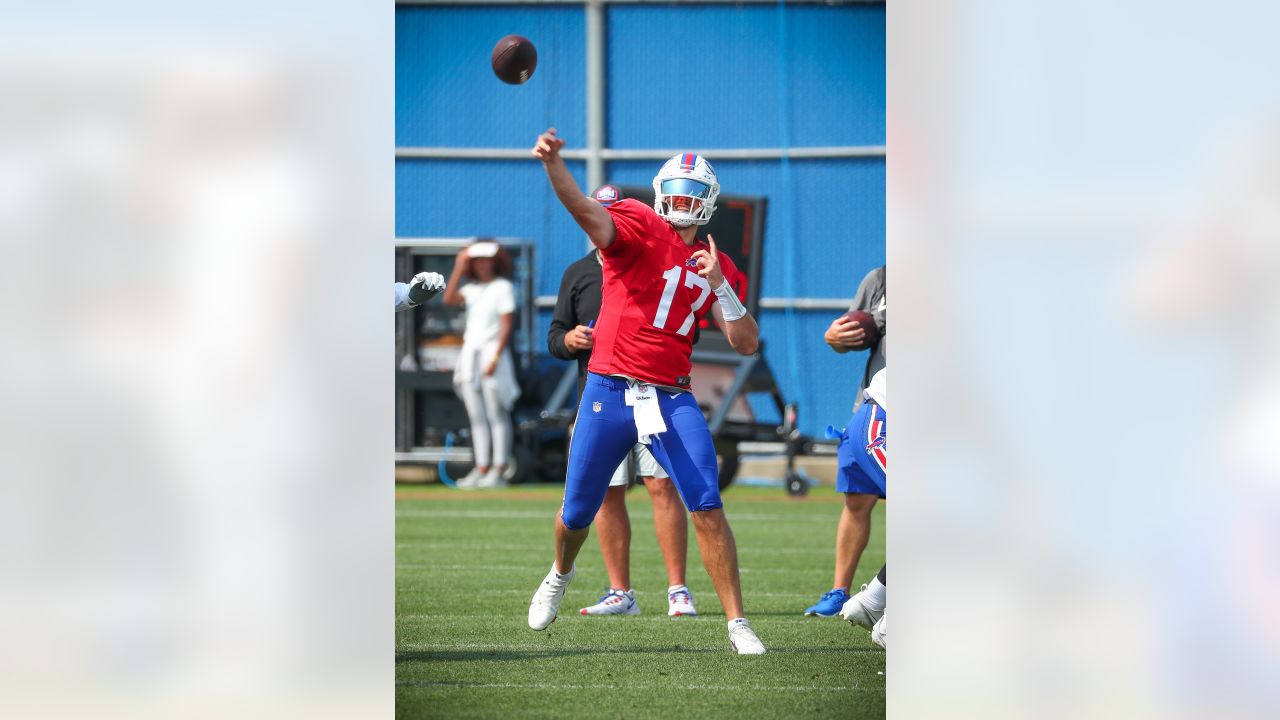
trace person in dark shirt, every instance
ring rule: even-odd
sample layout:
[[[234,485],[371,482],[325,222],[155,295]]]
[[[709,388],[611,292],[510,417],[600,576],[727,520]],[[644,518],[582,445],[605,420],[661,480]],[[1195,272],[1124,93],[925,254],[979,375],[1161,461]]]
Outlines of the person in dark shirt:
[[[599,250],[593,249],[589,254],[567,267],[563,275],[548,336],[548,351],[557,358],[577,361],[579,400],[583,392],[593,341],[593,325],[601,309],[603,274]],[[697,615],[690,592],[685,583],[688,530],[683,504],[675,487],[665,472],[644,446],[638,444],[632,455],[637,473],[649,492],[654,507],[654,526],[668,574],[668,615]],[[629,563],[631,528],[624,497],[630,480],[629,462],[625,460],[615,472],[595,521],[610,584],[598,603],[579,611],[584,615],[638,614],[639,608],[630,584]],[[605,207],[623,198],[621,193],[611,185],[604,185],[592,195]]]
[[[596,320],[601,307],[602,271],[598,250],[593,249],[586,256],[570,265],[563,274],[547,339],[548,351],[559,359],[577,362],[578,388],[580,398],[586,376],[592,342],[590,325]]]

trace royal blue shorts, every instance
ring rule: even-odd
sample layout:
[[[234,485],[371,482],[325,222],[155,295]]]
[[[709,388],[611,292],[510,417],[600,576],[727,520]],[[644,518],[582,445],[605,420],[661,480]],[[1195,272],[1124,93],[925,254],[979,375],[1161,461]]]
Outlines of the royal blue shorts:
[[[569,453],[562,517],[566,528],[577,529],[589,526],[603,502],[612,474],[638,440],[632,407],[625,405],[625,394],[628,384],[625,380],[589,373],[579,408]],[[649,448],[656,460],[672,479],[686,507],[691,511],[703,511],[722,507],[718,483],[718,471],[715,449],[705,418],[691,392],[673,393],[658,390],[657,395],[660,409],[668,430],[652,437]]]
[[[883,498],[886,494],[887,449],[886,434],[886,414],[883,408],[870,400],[860,405],[841,434],[837,454],[839,467],[836,486],[838,491],[844,493],[873,494]]]

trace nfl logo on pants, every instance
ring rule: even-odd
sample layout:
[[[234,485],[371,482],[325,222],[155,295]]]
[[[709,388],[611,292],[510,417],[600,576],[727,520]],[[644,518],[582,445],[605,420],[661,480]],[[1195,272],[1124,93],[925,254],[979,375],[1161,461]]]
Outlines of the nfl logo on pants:
[[[594,413],[600,413],[602,409],[602,404],[598,401],[594,402],[592,408]]]

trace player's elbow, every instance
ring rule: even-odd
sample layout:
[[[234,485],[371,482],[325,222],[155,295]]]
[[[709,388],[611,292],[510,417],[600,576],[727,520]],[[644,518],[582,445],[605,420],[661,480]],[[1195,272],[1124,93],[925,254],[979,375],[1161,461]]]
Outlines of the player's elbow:
[[[613,241],[616,233],[616,229],[611,215],[602,207],[593,201],[586,201],[590,203],[574,214],[575,219],[586,234],[595,247],[602,249],[607,248]]]
[[[548,335],[547,344],[548,351],[552,356],[562,360],[569,360],[568,352],[563,343],[563,335],[553,335]]]
[[[588,229],[587,233],[590,240],[595,247],[603,250],[611,245],[614,239],[616,233],[615,228],[611,221],[600,224]]]
[[[759,348],[759,341],[758,336],[751,336],[737,339],[732,344],[736,352],[742,355],[747,356],[755,354]]]

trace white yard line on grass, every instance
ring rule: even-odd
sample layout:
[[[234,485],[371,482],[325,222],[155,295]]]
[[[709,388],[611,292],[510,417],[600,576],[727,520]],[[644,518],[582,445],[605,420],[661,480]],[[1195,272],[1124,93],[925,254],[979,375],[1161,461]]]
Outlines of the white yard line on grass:
[[[651,646],[632,645],[628,646],[597,645],[591,644],[567,645],[534,643],[461,643],[441,644],[407,643],[396,648],[396,653],[415,652],[491,651],[563,653],[567,651],[587,654],[610,653],[648,653],[659,652],[683,654],[688,653],[699,653],[722,654],[728,653],[727,646],[691,646],[680,643]],[[837,654],[844,655],[851,651],[872,651],[868,648],[832,646],[828,647],[775,648],[769,653]]]
[[[595,689],[716,691],[804,692],[823,691],[840,691],[857,689],[849,686],[773,686],[753,685],[731,686],[693,684],[681,685],[672,685],[655,684],[639,685],[631,683],[623,684],[571,684],[549,683],[479,683],[428,681],[397,681],[396,686],[453,688],[462,690],[479,689],[531,689],[570,690]]]

